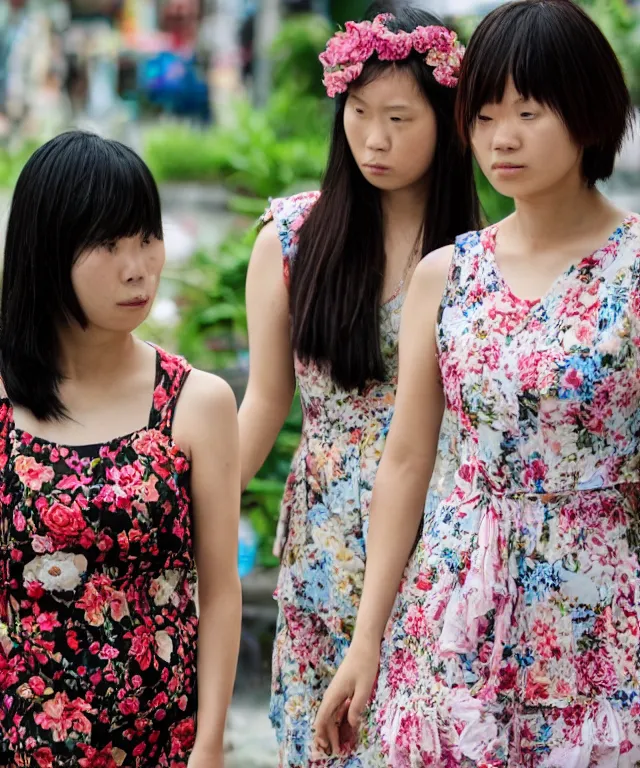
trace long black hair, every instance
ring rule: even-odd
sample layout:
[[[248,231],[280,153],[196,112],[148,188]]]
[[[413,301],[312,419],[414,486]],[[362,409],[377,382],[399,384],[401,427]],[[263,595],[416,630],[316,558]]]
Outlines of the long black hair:
[[[139,235],[163,239],[159,193],[151,173],[137,154],[121,143],[83,132],[73,131],[56,137],[38,149],[27,162],[19,177],[13,196],[7,229],[0,311],[0,375],[9,400],[28,409],[39,420],[63,419],[66,414],[58,389],[61,380],[59,331],[62,326],[74,321],[86,329],[87,321],[74,291],[71,274],[73,264],[83,251],[120,239]]]
[[[290,290],[293,347],[298,357],[305,362],[313,361],[329,368],[334,384],[347,390],[362,389],[370,382],[384,378],[384,365],[380,342],[379,321],[385,265],[381,195],[362,175],[349,148],[343,122],[347,93],[338,97],[329,158],[322,185],[322,194],[300,229],[298,251],[292,267]],[[367,61],[361,75],[353,84],[358,87],[369,83],[392,67],[410,72],[435,112],[437,123],[437,137],[434,158],[428,177],[427,209],[425,213],[422,255],[453,242],[456,236],[479,226],[479,206],[474,181],[471,151],[462,146],[457,134],[454,117],[456,89],[438,84],[422,56],[413,51],[407,59],[393,62],[379,60],[375,55]],[[442,22],[429,12],[411,7],[392,9],[394,17],[386,23],[390,30],[411,32],[418,26],[442,26]],[[385,12],[385,7],[377,3],[372,15]]]

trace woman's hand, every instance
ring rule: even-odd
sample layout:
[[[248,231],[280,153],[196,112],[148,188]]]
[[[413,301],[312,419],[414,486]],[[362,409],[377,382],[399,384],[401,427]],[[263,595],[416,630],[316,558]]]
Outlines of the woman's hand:
[[[323,698],[315,723],[314,751],[318,757],[329,755],[339,755],[343,750],[352,751],[356,744],[360,722],[364,711],[370,699],[379,669],[380,653],[378,644],[368,643],[358,646],[352,645]]]

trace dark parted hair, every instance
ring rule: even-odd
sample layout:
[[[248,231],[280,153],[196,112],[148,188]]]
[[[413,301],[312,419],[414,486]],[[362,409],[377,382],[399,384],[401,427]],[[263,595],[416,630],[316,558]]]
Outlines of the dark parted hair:
[[[469,145],[471,131],[480,111],[486,104],[501,102],[509,77],[522,96],[546,105],[561,117],[574,141],[583,148],[582,172],[590,187],[612,175],[616,156],[631,125],[632,111],[630,96],[619,61],[603,33],[588,15],[572,0],[519,0],[498,7],[483,19],[471,37],[463,63],[458,90],[456,120],[462,140]]]
[[[383,379],[385,372],[380,340],[380,314],[385,266],[381,197],[380,192],[364,178],[354,159],[348,144],[343,122],[347,94],[338,95],[329,157],[321,188],[322,194],[300,229],[298,251],[291,267],[290,302],[293,347],[300,360],[313,361],[328,369],[335,384],[347,390],[365,388],[369,382]],[[454,115],[456,89],[438,84],[422,56],[413,51],[407,59],[395,62],[379,61],[375,54],[366,62],[362,74],[351,87],[364,86],[392,68],[411,73],[420,91],[434,110],[437,122],[437,137],[434,159],[429,173],[422,255],[453,242],[456,236],[479,226],[479,206],[474,182],[471,152],[461,144],[456,129]],[[429,12],[411,7],[395,7],[378,3],[367,17],[390,10],[396,17],[386,25],[393,31],[412,31],[419,26],[442,25],[441,21]]]
[[[140,236],[162,239],[161,205],[156,184],[148,168],[135,152],[121,143],[83,132],[73,131],[62,134],[40,147],[30,158],[19,176],[13,196],[7,229],[0,309],[0,375],[10,402],[28,408],[38,420],[56,420],[67,416],[58,391],[61,381],[59,329],[72,321],[86,329],[87,321],[76,297],[71,278],[72,266],[83,251],[127,237]]]

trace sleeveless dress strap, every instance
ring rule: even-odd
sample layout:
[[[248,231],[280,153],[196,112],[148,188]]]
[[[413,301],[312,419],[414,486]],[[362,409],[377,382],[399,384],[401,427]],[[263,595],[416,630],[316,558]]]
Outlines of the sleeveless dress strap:
[[[492,227],[478,231],[472,231],[457,237],[455,241],[453,254],[445,294],[447,298],[464,292],[469,282],[477,280],[483,264],[487,238],[492,237]]]
[[[290,197],[271,199],[268,207],[260,219],[258,225],[258,231],[272,220],[275,224],[281,245],[283,257],[283,272],[286,284],[289,285],[290,270],[291,264],[297,252],[298,242],[298,235],[300,228],[320,196],[320,191],[312,191],[298,194]]]
[[[0,397],[0,472],[1,474],[5,467],[11,452],[10,435],[12,430],[13,420],[13,409],[11,403],[5,395]],[[0,488],[4,487],[4,477],[0,474]]]
[[[157,429],[167,435],[171,435],[174,415],[177,402],[183,387],[192,368],[183,357],[171,354],[155,346],[157,354],[157,364],[158,368],[156,378],[157,383],[154,392],[153,403],[150,415],[149,424],[149,429]]]

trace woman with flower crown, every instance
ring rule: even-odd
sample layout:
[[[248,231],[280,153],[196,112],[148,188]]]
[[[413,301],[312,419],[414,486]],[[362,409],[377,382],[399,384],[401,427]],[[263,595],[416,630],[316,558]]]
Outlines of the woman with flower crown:
[[[252,256],[247,282],[247,303],[250,345],[250,379],[240,415],[243,484],[250,480],[266,457],[289,410],[297,383],[304,411],[303,436],[286,486],[276,544],[282,564],[277,591],[279,618],[273,660],[272,720],[280,743],[280,766],[292,768],[311,766],[312,726],[322,696],[351,641],[363,583],[368,515],[372,488],[394,405],[398,360],[398,334],[400,313],[412,273],[424,254],[452,242],[457,234],[477,225],[478,209],[470,155],[457,141],[454,123],[455,88],[463,51],[454,33],[425,11],[405,7],[394,16],[385,13],[363,23],[350,23],[329,42],[321,58],[328,95],[338,101],[329,160],[321,191],[271,201]],[[331,768],[363,766],[358,756],[331,760]]]

